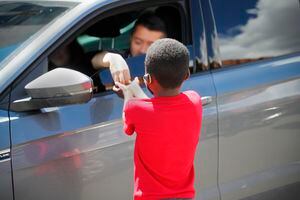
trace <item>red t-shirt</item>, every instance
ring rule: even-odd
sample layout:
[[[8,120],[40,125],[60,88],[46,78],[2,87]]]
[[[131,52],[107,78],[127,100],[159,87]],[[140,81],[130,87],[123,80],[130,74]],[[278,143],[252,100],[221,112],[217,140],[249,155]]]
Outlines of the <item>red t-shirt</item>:
[[[157,200],[163,198],[192,198],[195,196],[194,181],[194,166],[193,162],[197,144],[199,140],[202,117],[202,105],[200,96],[195,91],[187,91],[178,95],[169,97],[156,97],[149,99],[132,99],[127,102],[124,111],[124,132],[130,135],[136,132],[136,137],[134,153],[134,200]]]

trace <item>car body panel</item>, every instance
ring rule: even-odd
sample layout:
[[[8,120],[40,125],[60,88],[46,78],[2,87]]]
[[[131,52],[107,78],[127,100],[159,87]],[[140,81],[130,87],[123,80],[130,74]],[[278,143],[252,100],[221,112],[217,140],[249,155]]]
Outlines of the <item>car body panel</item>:
[[[216,101],[216,95],[211,74],[207,71],[206,73],[193,75],[188,80],[184,82],[182,90],[193,90],[199,93],[203,97],[207,96],[212,97],[212,101],[210,104],[203,106],[203,119],[202,123],[200,141],[198,145],[194,163],[196,175],[195,180],[196,195],[196,199],[200,199],[215,200],[219,199],[218,185],[217,178],[218,154],[218,147],[217,149],[218,141],[217,116]]]
[[[12,139],[13,143],[12,154],[14,175],[15,193],[16,199],[99,199],[99,197],[106,199],[121,199],[123,196],[130,197],[132,189],[132,160],[131,155],[133,147],[133,137],[128,137],[123,133],[121,117],[123,104],[122,100],[112,93],[104,96],[95,97],[86,104],[73,105],[54,108],[43,109],[34,113],[24,113],[10,112],[16,119],[12,121]],[[110,188],[120,188],[114,191]]]
[[[8,111],[3,108],[7,108],[8,104],[4,102],[0,102],[1,107],[0,110],[0,178],[1,176],[0,183],[0,199],[11,200],[13,199],[12,174],[11,167],[11,156],[10,147],[9,120],[9,116]]]
[[[220,154],[219,161],[219,179],[221,195],[223,200],[244,199],[270,199],[274,194],[279,195],[281,199],[295,199],[299,198],[299,192],[291,191],[289,185],[299,185],[300,179],[300,150],[299,146],[300,138],[300,125],[299,121],[300,117],[300,108],[299,104],[300,96],[300,55],[295,54],[290,56],[284,56],[277,58],[249,64],[238,67],[219,70],[213,73],[214,81],[217,89],[219,118],[219,132],[220,136],[219,147]]]

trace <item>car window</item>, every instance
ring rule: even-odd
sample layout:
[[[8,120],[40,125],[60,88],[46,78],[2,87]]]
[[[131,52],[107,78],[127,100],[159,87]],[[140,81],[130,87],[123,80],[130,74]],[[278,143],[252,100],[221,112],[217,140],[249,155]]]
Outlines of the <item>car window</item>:
[[[300,51],[300,25],[299,27],[300,12],[299,1],[297,0],[274,1],[270,0],[252,0],[248,1],[232,0],[222,1],[212,0],[212,5],[215,17],[219,40],[222,63],[224,66],[229,65],[234,65],[278,56]]]
[[[110,91],[114,84],[110,73],[108,69],[100,69],[97,73],[91,65],[91,60],[95,54],[101,51],[107,51],[115,53],[120,53],[125,59],[130,69],[132,79],[136,76],[142,77],[144,74],[144,61],[145,55],[133,56],[130,55],[130,40],[133,28],[136,21],[141,14],[147,12],[153,12],[167,24],[167,31],[170,37],[183,41],[182,37],[181,16],[177,8],[172,7],[168,5],[156,6],[145,8],[142,7],[139,9],[123,12],[107,17],[103,19],[94,21],[91,26],[85,28],[85,30],[80,32],[80,35],[75,36],[73,40],[57,48],[49,57],[49,71],[59,66],[73,69],[81,72],[89,76],[93,79],[96,92]],[[72,64],[67,66],[61,62],[56,62],[60,60],[73,60]],[[176,27],[174,23],[169,23],[169,21],[173,19],[176,18]],[[167,14],[174,17],[171,19],[165,16]]]
[[[0,70],[1,68],[1,62],[6,59],[19,47],[28,39],[35,36],[34,34],[38,32],[41,29],[67,10],[75,6],[76,4],[68,2],[57,2],[53,1],[49,2],[37,1],[28,1],[24,2],[20,1],[12,1],[8,2],[0,2],[0,63]]]

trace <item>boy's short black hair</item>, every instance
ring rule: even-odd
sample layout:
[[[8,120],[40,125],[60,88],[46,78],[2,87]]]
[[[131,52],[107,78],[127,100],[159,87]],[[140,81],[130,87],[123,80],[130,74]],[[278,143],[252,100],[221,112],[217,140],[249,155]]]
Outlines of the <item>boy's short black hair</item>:
[[[168,89],[173,89],[180,86],[187,76],[189,71],[189,52],[187,48],[181,43],[176,40],[168,38],[163,38],[165,39],[160,39],[151,44],[147,51],[145,62],[146,72],[153,76],[163,88]]]
[[[166,26],[163,20],[159,17],[153,12],[147,11],[139,16],[137,21],[136,21],[133,29],[132,34],[134,33],[137,27],[137,26],[141,25],[152,31],[158,31],[162,32],[166,35],[167,35],[167,31]]]

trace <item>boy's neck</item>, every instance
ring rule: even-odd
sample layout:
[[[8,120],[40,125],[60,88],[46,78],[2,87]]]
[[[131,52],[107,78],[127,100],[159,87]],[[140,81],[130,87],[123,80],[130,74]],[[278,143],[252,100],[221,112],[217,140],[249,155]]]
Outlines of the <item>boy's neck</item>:
[[[154,93],[153,95],[156,97],[172,96],[176,96],[176,95],[180,94],[180,88],[177,88],[173,89],[161,89]]]

